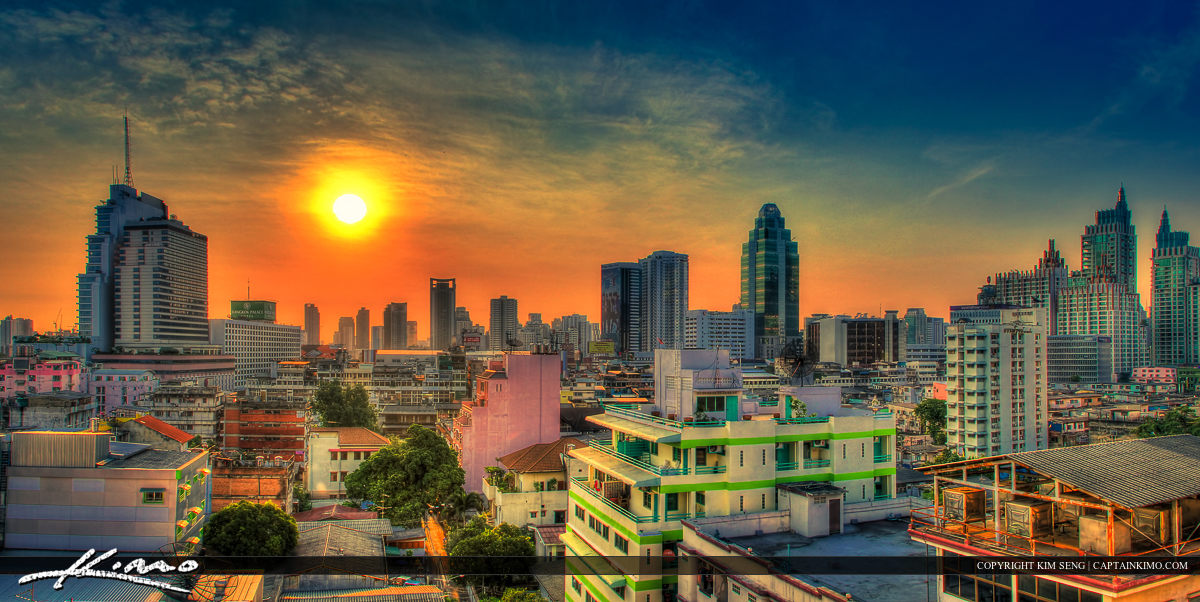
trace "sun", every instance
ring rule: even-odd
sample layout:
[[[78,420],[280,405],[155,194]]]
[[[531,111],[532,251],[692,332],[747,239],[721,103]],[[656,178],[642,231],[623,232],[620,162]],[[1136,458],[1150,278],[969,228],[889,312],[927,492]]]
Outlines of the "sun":
[[[367,215],[367,207],[365,201],[359,196],[352,194],[346,194],[337,198],[333,203],[332,210],[335,216],[341,221],[347,224],[353,224],[362,220]]]

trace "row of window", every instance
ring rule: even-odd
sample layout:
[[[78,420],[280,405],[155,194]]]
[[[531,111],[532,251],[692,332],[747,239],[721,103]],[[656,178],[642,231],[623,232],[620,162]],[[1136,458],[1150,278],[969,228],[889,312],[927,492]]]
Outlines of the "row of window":
[[[352,460],[364,460],[370,457],[372,453],[371,451],[356,451],[352,452],[344,451],[330,451],[330,461],[346,460],[351,459],[349,454],[353,454]],[[282,426],[278,424],[269,425],[265,424],[261,426]]]

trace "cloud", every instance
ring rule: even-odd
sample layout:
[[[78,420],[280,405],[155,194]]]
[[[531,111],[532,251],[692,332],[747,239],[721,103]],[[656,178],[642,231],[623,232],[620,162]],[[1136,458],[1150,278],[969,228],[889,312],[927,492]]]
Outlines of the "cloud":
[[[985,163],[976,166],[963,174],[952,182],[938,187],[929,192],[926,199],[932,199],[939,196],[948,191],[962,187],[978,179],[991,173],[996,167],[990,163]]]

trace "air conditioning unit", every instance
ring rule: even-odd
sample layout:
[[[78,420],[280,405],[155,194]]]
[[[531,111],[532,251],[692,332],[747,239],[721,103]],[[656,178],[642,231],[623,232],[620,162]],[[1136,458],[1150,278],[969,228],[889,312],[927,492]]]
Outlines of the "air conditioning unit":
[[[725,445],[714,445],[707,448],[707,453],[718,454],[724,454],[725,450]]]
[[[946,518],[951,520],[967,522],[985,519],[985,492],[981,489],[970,487],[959,487],[942,491]]]
[[[1025,537],[1036,538],[1050,535],[1053,526],[1052,519],[1052,504],[1048,502],[1032,500],[1012,500],[1005,503],[1005,528],[1008,533]]]

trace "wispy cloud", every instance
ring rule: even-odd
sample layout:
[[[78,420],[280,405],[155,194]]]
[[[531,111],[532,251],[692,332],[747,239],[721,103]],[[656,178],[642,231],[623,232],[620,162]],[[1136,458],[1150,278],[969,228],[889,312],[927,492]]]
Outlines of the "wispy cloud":
[[[962,187],[976,180],[993,172],[995,168],[994,164],[989,163],[985,163],[976,166],[961,175],[953,181],[949,183],[935,188],[928,193],[926,199],[932,199],[952,190]]]

